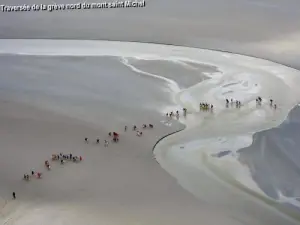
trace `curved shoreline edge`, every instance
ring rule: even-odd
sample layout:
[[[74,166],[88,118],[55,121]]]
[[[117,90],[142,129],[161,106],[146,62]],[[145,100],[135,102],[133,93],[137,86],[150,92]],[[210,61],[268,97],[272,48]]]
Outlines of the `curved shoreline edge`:
[[[158,143],[159,145],[159,141],[160,142],[165,138],[169,136],[184,130],[186,127],[184,124],[185,127],[181,129],[175,131],[165,135],[159,138],[154,145],[152,149],[152,153],[154,153],[155,148]]]
[[[293,69],[294,69],[300,72],[300,68],[296,68],[292,65],[276,61],[268,58],[256,56],[255,55],[236,52],[228,50],[224,50],[217,48],[213,48],[197,46],[180,44],[176,44],[160,42],[156,42],[133,40],[127,40],[107,39],[79,39],[73,38],[75,39],[69,38],[68,39],[62,38],[21,38],[23,39],[15,38],[1,38],[0,41],[3,40],[52,40],[69,41],[67,40],[74,41],[98,41],[117,42],[132,43],[149,44],[162,45],[178,47],[192,48],[218,52],[232,54],[242,56],[251,57],[257,59],[265,60],[271,62]],[[0,53],[1,56],[4,53]]]

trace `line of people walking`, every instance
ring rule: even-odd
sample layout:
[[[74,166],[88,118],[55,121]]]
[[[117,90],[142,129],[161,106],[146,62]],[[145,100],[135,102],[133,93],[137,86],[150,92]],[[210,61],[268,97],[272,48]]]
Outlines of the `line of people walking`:
[[[273,99],[269,99],[269,106],[274,109],[276,110],[277,108],[277,104],[274,104],[274,103]],[[263,101],[263,100],[259,95],[256,99],[256,104],[257,106],[261,106]]]
[[[83,160],[82,156],[76,156],[71,153],[69,154],[65,154],[61,153],[59,154],[52,154],[52,161],[60,161],[61,164],[64,164],[67,160],[69,161],[78,162]],[[31,175],[27,174],[27,173],[23,175],[23,179],[27,181],[28,181],[33,177],[35,177],[39,179],[42,178],[42,173],[40,172],[38,172],[33,169],[31,171]],[[48,160],[47,159],[44,163],[44,164],[47,169],[47,170],[51,170],[51,168],[50,164]]]
[[[203,102],[199,104],[200,110],[201,111],[211,111],[212,112],[214,107],[213,104],[205,103]]]
[[[175,113],[173,111],[169,112],[166,113],[166,117],[170,117],[171,118],[175,116],[178,120],[180,116],[179,110],[176,110]],[[182,114],[185,118],[187,114],[187,109],[186,108],[182,108]]]
[[[115,132],[110,132],[109,131],[108,136],[112,138],[112,140],[111,141],[116,143],[119,142],[119,137],[120,137],[119,133]],[[143,132],[139,130],[137,126],[135,125],[133,125],[132,128],[133,131],[135,131],[137,136],[142,136]],[[154,127],[154,125],[152,124],[143,124],[141,127],[141,129],[145,129],[148,128],[153,129]],[[108,146],[110,142],[106,138],[104,141],[104,147],[108,147]],[[89,140],[86,136],[84,140],[86,144],[89,144]],[[95,143],[98,144],[100,144],[100,140],[101,139],[97,138]],[[126,125],[124,128],[124,132],[126,132],[128,130],[128,126]]]
[[[241,108],[242,104],[241,101],[235,100],[235,101],[231,98],[229,102],[229,99],[226,99],[226,108],[233,107],[235,106],[237,108]]]

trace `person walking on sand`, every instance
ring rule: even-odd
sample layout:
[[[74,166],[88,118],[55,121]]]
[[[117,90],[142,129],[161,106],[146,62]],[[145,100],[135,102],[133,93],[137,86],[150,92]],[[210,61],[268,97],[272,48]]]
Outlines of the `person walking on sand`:
[[[12,194],[14,200],[15,198],[16,200],[16,195],[14,191]]]
[[[187,109],[185,108],[183,108],[183,114],[185,117],[187,113]]]
[[[125,126],[124,130],[126,133],[127,129],[127,126]]]
[[[49,170],[50,170],[50,165],[48,160],[46,160],[45,163],[46,168]]]

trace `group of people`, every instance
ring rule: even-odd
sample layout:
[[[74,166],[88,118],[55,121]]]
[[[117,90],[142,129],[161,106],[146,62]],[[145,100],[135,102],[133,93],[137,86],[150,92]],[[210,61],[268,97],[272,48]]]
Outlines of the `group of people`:
[[[35,172],[33,169],[31,172],[31,176],[28,174],[24,174],[23,179],[27,181],[29,181],[31,177],[35,176],[40,179],[42,177],[42,173],[40,172]]]
[[[74,162],[82,161],[82,156],[73,156],[72,153],[66,155],[62,153],[58,154],[52,154],[52,160],[60,160],[61,164],[64,164],[66,159]],[[33,169],[31,172],[31,176],[27,175],[29,174],[24,174],[24,180],[29,181],[30,179],[30,177],[35,176],[38,178],[40,178],[42,177],[42,173],[40,172],[35,172]],[[49,170],[51,169],[50,164],[48,160],[47,159],[44,163],[45,167]]]
[[[179,112],[177,109],[176,114],[172,111],[168,113],[166,113],[167,118],[168,117],[171,117],[176,116],[178,119],[180,115],[179,116]]]
[[[256,99],[256,104],[260,106],[262,103],[262,99],[259,95]]]
[[[109,136],[114,138],[113,139],[112,138],[113,142],[118,142],[119,140],[119,134],[116,132],[109,132]]]
[[[241,101],[235,100],[235,101],[231,98],[230,100],[226,98],[226,108],[229,108],[229,104],[232,108],[235,105],[236,108],[241,108],[242,104]],[[210,104],[203,102],[202,101],[199,105],[200,107],[200,111],[213,111],[214,106],[212,105],[214,104]],[[179,117],[179,112],[177,109],[176,114],[172,112],[166,114],[167,117],[172,117],[176,115],[176,117]],[[260,106],[262,103],[262,99],[259,95],[256,99],[256,104]],[[277,109],[277,105],[275,104],[274,103],[273,99],[270,99],[270,107]],[[183,113],[185,117],[186,115],[187,109],[185,108],[183,108]]]
[[[135,131],[136,131],[136,135],[138,136],[142,136],[143,134],[143,132],[139,130],[138,130],[136,125],[133,125],[133,126],[132,130]],[[153,128],[154,128],[153,124],[150,124],[146,125],[148,124],[143,124],[142,127],[144,129],[148,128],[146,127]],[[128,126],[125,126],[125,132],[127,130],[126,127]]]
[[[259,95],[256,99],[256,105],[261,106],[263,100]],[[273,99],[270,99],[269,102],[270,107],[276,109],[277,109],[277,104],[274,104],[274,103]]]
[[[143,124],[142,127],[144,129],[148,127],[151,128],[155,127],[151,124],[148,125],[148,126],[145,124]]]
[[[119,141],[119,134],[115,132],[110,132],[107,134],[111,137],[113,137],[112,141],[117,142]],[[104,147],[108,147],[109,143],[109,141],[105,139],[104,142]],[[96,144],[100,144],[100,140],[98,137],[96,140]],[[89,142],[89,140],[86,136],[85,141],[86,144],[90,143]],[[127,128],[127,127],[126,125],[125,128],[125,132]],[[80,161],[80,158],[79,159]]]
[[[226,99],[226,108],[228,108],[230,103],[231,107],[233,107],[234,103],[236,108],[240,108],[242,104],[241,105],[241,101],[235,100],[235,101],[231,98],[229,102],[229,99]]]
[[[82,156],[75,156],[71,153],[69,154],[65,154],[62,153],[58,154],[52,154],[52,159],[53,161],[60,160],[60,163],[63,164],[64,164],[66,160],[72,161],[74,162],[78,162],[83,160]],[[49,160],[45,161],[45,165],[49,170],[50,168],[50,166],[48,161]]]
[[[52,159],[53,161],[58,160],[60,160],[61,164],[64,164],[66,159],[74,162],[78,162],[83,160],[82,156],[75,156],[71,154],[73,153],[67,154],[59,153],[61,154],[52,154]],[[42,177],[42,173],[40,172],[35,172],[33,169],[31,172],[31,176],[28,174],[24,174],[24,180],[29,181],[31,177],[36,176],[37,178],[41,178]],[[44,163],[45,167],[49,170],[51,169],[50,164],[48,160],[47,159]]]
[[[273,99],[270,99],[270,107],[274,107],[272,108],[277,109],[277,104],[273,104]]]
[[[175,115],[178,120],[180,116],[179,110],[176,110],[175,114],[173,111],[169,112],[166,113],[167,118],[168,117],[171,117],[172,119],[173,115],[174,117]],[[186,117],[187,113],[187,109],[185,108],[182,109],[183,113],[183,116]],[[149,125],[150,127],[150,124]]]
[[[213,104],[204,103],[200,103],[199,105],[200,107],[200,111],[213,111],[213,106],[214,108]]]
[[[104,146],[107,147],[109,142],[106,140],[104,142]],[[100,140],[98,137],[96,140],[96,144],[100,144]],[[89,143],[89,139],[87,138],[85,138],[85,143],[88,144]],[[111,132],[109,132],[109,136],[111,136]],[[115,139],[116,143],[118,140]]]
[[[119,133],[115,132],[110,132],[108,133],[109,137],[112,137],[112,141],[115,142],[119,142]],[[133,125],[132,130],[135,131],[137,136],[142,136],[143,132],[137,129],[139,128],[135,125]],[[154,128],[154,125],[152,124],[143,124],[142,127],[143,129],[150,128]],[[104,147],[108,147],[108,146],[110,142],[108,140],[104,140]],[[85,143],[88,144],[89,142],[89,140],[86,136],[85,138]],[[96,140],[96,144],[98,144],[100,143],[100,139],[98,137]],[[124,129],[125,133],[128,129],[128,126],[125,126]],[[65,155],[66,159],[68,159],[67,157],[69,156]],[[58,157],[59,157],[59,155],[55,155]],[[62,157],[64,156],[63,154]]]

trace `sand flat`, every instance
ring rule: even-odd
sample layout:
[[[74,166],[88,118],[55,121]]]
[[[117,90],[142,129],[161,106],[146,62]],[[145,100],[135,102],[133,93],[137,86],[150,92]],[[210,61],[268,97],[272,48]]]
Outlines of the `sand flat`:
[[[181,103],[194,103],[193,108],[198,109],[202,97],[217,104],[216,116],[222,109],[224,97],[214,85],[224,85],[226,90],[229,84],[235,90],[256,94],[255,82],[268,85],[270,77],[280,87],[291,87],[291,91],[279,96],[279,101],[289,100],[281,114],[281,119],[297,99],[289,97],[297,95],[296,82],[298,78],[294,70],[257,59],[241,56],[187,48],[130,43],[70,41],[16,41],[6,40],[1,42],[2,50],[16,55],[4,55],[2,59],[4,71],[1,77],[0,93],[3,100],[3,129],[3,140],[4,154],[12,160],[2,163],[13,171],[17,171],[15,164],[10,163],[14,160],[23,160],[18,166],[25,165],[17,172],[6,172],[2,183],[10,184],[2,189],[4,200],[8,200],[1,211],[7,224],[26,224],[39,223],[47,218],[53,224],[78,224],[87,223],[94,224],[100,221],[107,224],[197,224],[201,221],[206,224],[297,224],[296,222],[271,207],[241,191],[213,177],[204,176],[208,171],[200,172],[196,169],[203,163],[210,164],[196,154],[170,154],[166,151],[161,151],[172,168],[163,167],[180,181],[180,185],[190,192],[196,195],[199,199],[184,190],[153,160],[152,147],[156,140],[165,134],[181,128],[177,122],[162,124],[166,119],[163,105],[174,111],[174,92],[179,95]],[[178,84],[171,78],[154,75],[145,71],[140,71],[125,60],[130,56],[160,58],[178,61],[190,59],[191,63],[213,65],[221,69],[223,74],[213,74],[210,80],[203,81],[209,85],[201,89],[201,83],[181,93]],[[79,164],[58,165],[40,182],[23,183],[19,177],[38,160],[34,157],[41,156],[40,164],[33,167],[43,169],[44,158],[55,152],[63,150],[84,155],[85,161]],[[144,137],[139,138],[133,133],[126,132],[120,143],[109,149],[93,144],[85,145],[83,139],[86,135],[94,141],[99,136],[102,142],[111,129],[122,132],[125,124],[134,124],[151,123],[155,125],[154,131],[145,131]],[[207,118],[213,129],[207,129],[206,135],[210,136],[212,132],[220,131],[218,122],[212,123],[213,114]],[[12,189],[18,186],[22,188],[14,190],[25,194],[16,201],[9,201]],[[195,125],[203,120],[192,113],[188,116]],[[22,147],[24,156],[28,150],[29,154],[21,158],[16,158],[16,151]],[[165,150],[179,141],[181,132],[171,137],[174,141]],[[242,113],[231,112],[232,118],[236,118]],[[264,117],[260,117],[253,125],[259,125]],[[19,55],[17,54],[45,55],[43,57]],[[197,139],[197,132],[187,137]],[[109,57],[88,57],[92,55],[109,56]],[[241,124],[230,129],[244,128]],[[236,82],[241,75],[243,82]],[[263,82],[260,78],[261,74],[265,74]],[[228,80],[222,80],[222,76],[228,76]],[[267,73],[271,67],[273,75]],[[16,43],[10,47],[6,43]],[[9,174],[19,174],[17,178]],[[289,76],[281,76],[287,72]],[[214,82],[220,78],[222,82]],[[40,46],[43,42],[49,44]],[[213,143],[207,143],[213,148]]]
[[[121,141],[117,144],[110,144],[108,148],[94,144],[85,144],[83,140],[84,136],[94,137],[98,136],[103,137],[107,136],[106,130],[92,128],[77,120],[42,110],[19,103],[5,101],[1,101],[0,126],[0,137],[2,145],[1,158],[1,196],[9,201],[6,207],[13,209],[9,204],[16,204],[9,200],[11,191],[15,190],[17,194],[19,207],[23,212],[13,212],[23,214],[19,220],[15,219],[15,224],[26,224],[33,220],[36,225],[44,218],[48,218],[51,214],[57,216],[57,220],[76,224],[81,216],[89,224],[99,224],[95,221],[106,221],[110,224],[128,224],[136,222],[144,224],[160,224],[164,223],[181,224],[195,224],[206,217],[210,217],[206,224],[213,224],[220,221],[212,219],[207,211],[209,207],[204,207],[190,194],[181,188],[174,179],[161,169],[152,156],[152,147],[158,137],[180,128],[179,124],[170,128],[155,122],[155,129],[146,131],[144,137],[139,138],[132,132],[121,133]],[[56,151],[68,152],[83,155],[84,161],[78,164],[68,163],[62,166],[56,163],[52,163],[52,171],[45,171],[43,161]],[[44,172],[43,180],[34,179],[27,183],[22,180],[22,174],[32,168]],[[21,208],[22,205],[29,205],[26,210]],[[7,216],[11,212],[4,210]],[[83,214],[77,216],[79,211]]]
[[[152,147],[159,138],[178,129],[182,129],[182,125],[173,120],[171,127],[160,122],[166,118],[155,110],[145,110],[139,101],[130,102],[130,93],[123,97],[127,102],[114,101],[112,89],[108,91],[106,96],[96,84],[96,75],[91,72],[96,71],[100,77],[104,74],[96,70],[97,67],[107,72],[102,76],[109,76],[107,69],[117,60],[113,59],[55,58],[49,58],[2,56],[2,62],[5,73],[1,78],[0,130],[1,152],[0,173],[1,186],[0,190],[1,202],[1,218],[5,224],[45,224],[47,220],[51,224],[99,224],[99,221],[108,224],[197,224],[199,220],[206,220],[206,224],[213,224],[228,220],[230,224],[235,224],[226,215],[214,219],[208,205],[204,204],[182,188],[153,158]],[[45,160],[50,158],[51,154],[61,152],[82,155],[85,161],[77,164],[69,163],[63,165],[52,163],[52,171],[46,171],[43,164]],[[142,122],[155,124],[154,130],[144,130],[144,136],[139,138],[130,128],[132,124],[142,124]],[[110,128],[121,133],[120,144],[110,144],[108,148],[104,148],[104,139],[108,139]],[[24,173],[29,173],[32,168],[45,174],[42,180],[32,179],[29,183],[21,180]],[[135,74],[126,74],[127,68],[121,65],[124,77],[119,79],[137,78],[143,88],[143,77]],[[159,95],[161,80],[155,79],[152,88]],[[144,97],[145,104],[156,100],[150,92],[144,92],[148,99]],[[11,191],[17,192],[17,201],[11,201]],[[56,64],[55,72],[49,74],[52,63]],[[89,137],[92,142],[88,145],[84,143],[84,137]],[[85,79],[80,78],[82,71],[88,72]],[[125,134],[123,130],[126,123],[130,129]],[[102,59],[105,63],[100,67],[96,66]],[[100,146],[94,143],[99,136]],[[71,73],[65,74],[69,65]],[[95,99],[86,102],[85,99]],[[72,90],[73,85],[77,91]],[[121,84],[119,90],[123,89]],[[104,80],[109,83],[109,79]]]
[[[106,224],[197,224],[202,221],[209,225],[224,223],[235,225],[242,224],[224,213],[221,208],[211,208],[209,203],[198,199],[181,187],[173,177],[163,170],[153,157],[152,149],[156,141],[165,135],[184,127],[173,119],[167,126],[163,123],[166,119],[157,106],[172,104],[171,95],[164,89],[168,87],[163,79],[146,79],[123,65],[115,58],[61,57],[1,56],[4,73],[1,77],[0,132],[1,151],[0,174],[1,187],[0,192],[2,221],[7,224],[71,224],[99,224],[99,221]],[[54,153],[61,152],[82,155],[85,161],[77,164],[69,163],[63,165],[52,163],[52,171],[46,171],[43,164]],[[133,124],[141,125],[143,123],[152,123],[156,127],[152,130],[145,130],[143,137],[138,137],[130,129]],[[116,144],[110,144],[108,148],[104,148],[104,139],[108,139],[108,133],[111,129],[121,133],[120,142]],[[23,173],[29,173],[32,168],[43,172],[43,179],[26,182],[22,180]],[[11,191],[17,192],[17,201],[11,201]],[[112,89],[108,87],[117,77],[118,81]],[[89,137],[93,143],[85,144],[84,137]],[[94,143],[98,136],[100,140],[100,146]],[[128,125],[129,130],[124,132],[124,125]],[[122,93],[121,97],[115,97],[115,93]],[[142,89],[141,96],[136,96]]]

